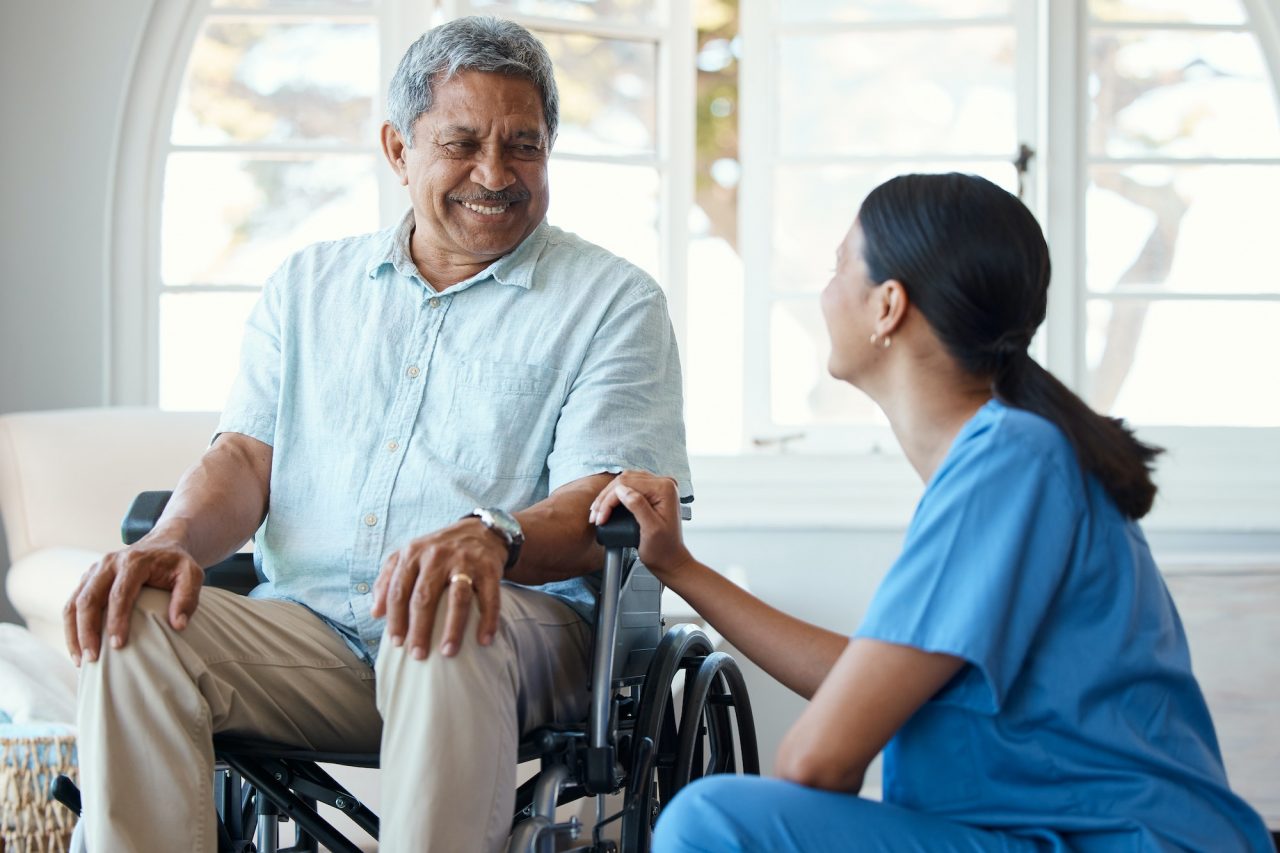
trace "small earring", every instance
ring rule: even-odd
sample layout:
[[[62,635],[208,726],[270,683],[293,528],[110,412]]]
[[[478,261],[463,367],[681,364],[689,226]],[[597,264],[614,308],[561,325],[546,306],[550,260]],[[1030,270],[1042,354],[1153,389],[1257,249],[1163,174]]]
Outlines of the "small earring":
[[[891,342],[891,337],[888,335],[886,335],[883,340],[882,346],[886,349],[890,348]]]
[[[874,346],[877,342],[877,337],[878,337],[876,333],[871,333],[869,340],[870,344]]]

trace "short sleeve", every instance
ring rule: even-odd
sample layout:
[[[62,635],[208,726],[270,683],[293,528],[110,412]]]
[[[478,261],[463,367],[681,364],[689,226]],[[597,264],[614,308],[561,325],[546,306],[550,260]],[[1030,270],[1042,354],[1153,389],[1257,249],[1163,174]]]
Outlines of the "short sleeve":
[[[1068,447],[1052,452],[994,430],[956,446],[925,493],[910,526],[902,552],[875,593],[867,614],[855,635],[961,657],[969,663],[937,699],[992,715],[1000,710],[1025,661],[1071,561],[1073,545],[1083,514],[1082,496],[1071,477],[1080,478]],[[1064,453],[1071,468],[1064,469]]]
[[[608,311],[595,334],[579,370],[572,381],[556,427],[553,449],[548,459],[551,489],[593,474],[638,469],[676,479],[682,497],[692,496],[684,431],[681,374],[677,348],[663,292],[649,280],[635,285]]]
[[[284,277],[283,267],[269,280],[246,322],[242,340],[239,369],[217,428],[217,434],[228,432],[242,433],[274,447],[276,420],[280,400],[282,363],[282,296],[280,282]]]

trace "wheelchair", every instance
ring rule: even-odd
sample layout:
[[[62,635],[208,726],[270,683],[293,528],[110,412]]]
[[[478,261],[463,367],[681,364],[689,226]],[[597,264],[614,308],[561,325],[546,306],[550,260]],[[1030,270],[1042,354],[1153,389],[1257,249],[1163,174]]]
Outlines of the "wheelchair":
[[[660,613],[661,583],[633,557],[640,535],[638,522],[621,506],[595,534],[606,550],[597,608],[588,719],[576,726],[540,728],[521,739],[518,762],[540,760],[539,772],[518,788],[507,853],[547,853],[566,850],[596,853],[643,853],[649,849],[652,829],[663,806],[689,781],[715,773],[760,773],[752,710],[742,673],[731,655],[715,651],[707,635],[691,624],[666,629]],[[214,795],[218,819],[218,853],[288,853],[326,849],[340,853],[358,853],[362,849],[321,816],[317,807],[322,803],[344,814],[371,838],[378,838],[378,817],[323,769],[320,764],[377,767],[379,755],[318,752],[232,736],[216,735]],[[206,570],[205,584],[245,595],[260,582],[250,554],[239,554]],[[121,525],[125,545],[136,542],[157,523],[171,492],[141,492]],[[596,821],[588,839],[577,815],[558,822],[556,807],[594,796]],[[79,813],[79,793],[68,778],[58,777],[50,794]],[[295,822],[295,844],[279,848],[280,822]],[[617,839],[605,837],[605,830],[616,823]],[[610,796],[622,803],[609,814]]]

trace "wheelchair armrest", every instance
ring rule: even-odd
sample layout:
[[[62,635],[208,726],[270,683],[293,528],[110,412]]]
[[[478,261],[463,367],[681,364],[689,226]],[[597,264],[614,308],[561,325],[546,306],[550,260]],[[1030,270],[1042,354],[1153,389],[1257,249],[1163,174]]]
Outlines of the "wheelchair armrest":
[[[205,569],[204,585],[227,590],[245,596],[263,581],[258,574],[251,554],[239,553]],[[172,495],[172,491],[147,491],[139,494],[131,504],[122,523],[121,531],[124,544],[132,545],[154,528]]]
[[[172,491],[146,491],[139,494],[131,504],[122,523],[121,531],[123,543],[130,546],[139,540],[155,526],[172,495]]]
[[[252,553],[239,553],[205,569],[204,586],[228,590],[239,595],[247,595],[263,581],[258,575]]]

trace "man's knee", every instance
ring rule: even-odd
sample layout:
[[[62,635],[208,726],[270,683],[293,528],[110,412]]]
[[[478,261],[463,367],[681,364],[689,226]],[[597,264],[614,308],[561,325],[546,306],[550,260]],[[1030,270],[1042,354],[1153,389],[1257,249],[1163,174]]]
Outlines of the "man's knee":
[[[189,672],[198,656],[189,647],[192,636],[200,634],[199,607],[183,632],[170,626],[169,615],[171,593],[166,590],[143,587],[136,598],[130,615],[128,635],[122,648],[112,648],[104,641],[98,662],[82,665],[80,677],[83,685],[85,679],[124,678],[140,682],[150,682],[160,678],[172,678],[175,673],[185,673],[184,680],[191,677]]]
[[[426,657],[418,660],[407,643],[399,647],[393,645],[388,632],[384,629],[376,669],[379,686],[379,705],[383,702],[384,684],[388,689],[396,681],[407,678],[424,689],[439,688],[452,695],[507,678],[512,672],[511,650],[501,620],[493,641],[488,645],[481,645],[477,638],[480,615],[477,604],[472,601],[465,628],[453,654],[447,657],[441,651],[447,617],[447,609],[443,600],[433,623],[431,639],[426,649]]]

